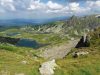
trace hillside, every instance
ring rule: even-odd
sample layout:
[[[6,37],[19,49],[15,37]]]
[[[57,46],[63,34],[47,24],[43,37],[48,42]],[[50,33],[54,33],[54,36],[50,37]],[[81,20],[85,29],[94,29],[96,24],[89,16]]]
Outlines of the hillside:
[[[91,16],[81,17],[72,16],[69,20],[59,21],[51,23],[40,25],[33,25],[17,26],[0,26],[0,36],[2,36],[3,41],[5,41],[0,43],[0,75],[40,75],[39,69],[41,64],[54,58],[58,66],[54,71],[54,75],[96,75],[100,75],[100,52],[100,27],[99,29],[100,23],[100,18],[93,15]],[[89,40],[90,46],[88,47],[75,48],[75,46],[82,35],[83,35],[86,34],[90,37],[90,42]],[[16,44],[15,42],[10,44],[9,42],[15,38],[20,38],[20,42],[18,39],[18,43]],[[86,52],[88,54],[83,54],[75,57],[74,58],[73,53],[79,53],[77,52],[82,52],[82,53]],[[41,47],[37,47],[35,48],[27,46],[27,44],[35,45],[37,44],[42,45]],[[19,43],[22,45],[20,46],[16,45]],[[8,39],[7,39],[7,43],[5,38],[10,38]],[[26,46],[22,46],[23,43]]]
[[[91,38],[90,41],[90,45],[91,43],[90,47],[83,48],[85,47],[77,49],[77,48],[75,49],[71,49],[73,50],[69,53],[68,57],[67,55],[64,59],[57,60],[57,64],[61,67],[59,68],[55,71],[55,75],[76,75],[74,74],[81,75],[100,75],[100,57],[99,59],[100,55],[100,28],[99,28],[95,30],[94,31],[89,33],[88,36],[89,34]],[[89,54],[84,55],[80,55],[76,58],[74,58],[72,54],[74,52],[88,52]]]

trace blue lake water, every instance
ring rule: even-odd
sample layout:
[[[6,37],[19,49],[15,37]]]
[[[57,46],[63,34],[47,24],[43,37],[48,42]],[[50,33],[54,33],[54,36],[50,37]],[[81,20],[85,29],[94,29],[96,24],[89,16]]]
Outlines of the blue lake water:
[[[0,42],[3,43],[7,43],[12,44],[16,46],[23,47],[25,47],[36,48],[34,49],[39,48],[50,44],[44,44],[40,43],[35,40],[33,40],[25,38],[26,39],[17,38],[3,37],[1,35]],[[14,33],[14,35],[15,35],[15,34]]]
[[[16,46],[25,47],[35,48],[39,48],[47,45],[48,44],[41,44],[35,41],[35,40],[26,39],[22,39],[19,41],[18,42],[16,45]]]

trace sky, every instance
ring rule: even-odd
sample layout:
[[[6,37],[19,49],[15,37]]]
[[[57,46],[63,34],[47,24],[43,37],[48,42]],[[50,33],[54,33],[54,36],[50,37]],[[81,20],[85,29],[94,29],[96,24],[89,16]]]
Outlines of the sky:
[[[100,0],[0,0],[0,19],[41,19],[52,18],[65,16],[66,17],[74,15],[81,16],[93,14],[100,14]]]

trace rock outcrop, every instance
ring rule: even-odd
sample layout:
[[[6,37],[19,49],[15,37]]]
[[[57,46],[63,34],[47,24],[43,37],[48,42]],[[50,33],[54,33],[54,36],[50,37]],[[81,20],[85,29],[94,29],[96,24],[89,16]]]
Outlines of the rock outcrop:
[[[56,65],[54,58],[53,60],[46,62],[43,63],[39,69],[41,75],[53,75],[54,73],[55,67],[57,67],[57,63]]]
[[[87,36],[82,36],[79,42],[78,43],[75,48],[87,47],[91,46],[90,45],[89,37]]]
[[[82,56],[87,55],[90,53],[86,51],[79,51],[81,52],[76,52],[72,53],[73,57],[76,58],[82,55]]]

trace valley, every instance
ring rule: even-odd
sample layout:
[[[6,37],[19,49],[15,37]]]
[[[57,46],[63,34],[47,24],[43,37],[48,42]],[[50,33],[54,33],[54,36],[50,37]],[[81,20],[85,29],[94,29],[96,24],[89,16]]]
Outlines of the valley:
[[[99,29],[100,23],[100,18],[99,18],[94,15],[90,15],[90,16],[81,17],[73,16],[66,20],[53,22],[45,24],[37,25],[31,25],[13,26],[0,26],[0,37],[2,37],[2,39],[0,39],[0,75],[41,75],[39,69],[42,63],[53,60],[55,60],[55,62],[58,66],[54,71],[54,75],[100,75],[100,57],[100,45],[99,47],[100,41],[100,27]],[[85,35],[90,37],[89,42],[90,43],[89,47],[83,47],[75,48],[82,36],[86,36]],[[76,58],[73,57],[73,53],[79,53],[77,52],[81,52],[85,53],[86,52],[90,54],[76,56]],[[16,44],[15,38],[16,39],[19,39]],[[14,39],[14,41],[11,40]]]

